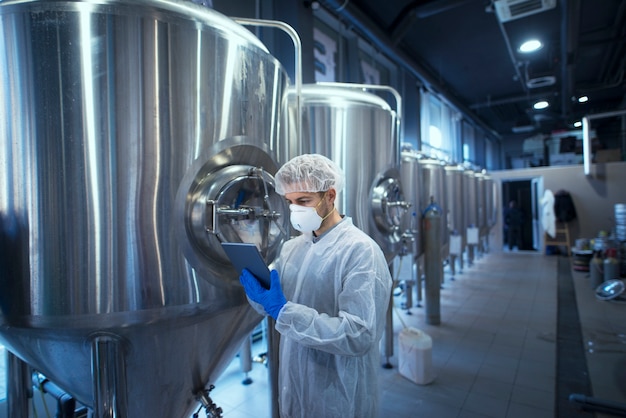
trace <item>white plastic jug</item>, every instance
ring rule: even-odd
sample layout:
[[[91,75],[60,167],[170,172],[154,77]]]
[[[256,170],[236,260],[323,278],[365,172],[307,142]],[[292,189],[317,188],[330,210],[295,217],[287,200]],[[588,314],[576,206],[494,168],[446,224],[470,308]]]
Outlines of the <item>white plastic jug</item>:
[[[399,334],[399,355],[398,353],[399,364],[398,368],[401,375],[417,384],[424,385],[431,383],[435,379],[432,363],[432,341],[431,337],[422,331],[411,327],[406,327]]]

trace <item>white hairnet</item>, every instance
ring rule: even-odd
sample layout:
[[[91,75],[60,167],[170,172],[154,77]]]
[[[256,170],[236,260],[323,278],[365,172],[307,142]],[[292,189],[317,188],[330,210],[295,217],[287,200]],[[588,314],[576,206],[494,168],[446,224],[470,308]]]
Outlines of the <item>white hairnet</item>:
[[[276,186],[276,192],[281,195],[296,192],[323,192],[333,188],[339,193],[342,189],[344,184],[344,174],[342,169],[331,160],[324,156],[319,154],[305,154],[296,157],[290,160],[279,169],[275,176]]]

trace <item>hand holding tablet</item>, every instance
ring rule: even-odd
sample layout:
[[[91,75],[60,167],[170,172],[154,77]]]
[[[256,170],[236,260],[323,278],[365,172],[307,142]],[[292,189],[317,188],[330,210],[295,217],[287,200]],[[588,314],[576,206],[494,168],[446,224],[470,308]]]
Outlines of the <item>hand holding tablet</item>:
[[[224,242],[220,244],[240,275],[244,268],[248,269],[261,283],[265,289],[270,289],[270,271],[258,250],[255,244],[245,243]]]

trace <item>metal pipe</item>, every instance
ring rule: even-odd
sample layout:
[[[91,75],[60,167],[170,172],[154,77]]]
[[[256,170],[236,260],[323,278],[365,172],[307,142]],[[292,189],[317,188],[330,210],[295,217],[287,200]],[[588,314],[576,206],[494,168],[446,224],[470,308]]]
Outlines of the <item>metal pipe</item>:
[[[116,418],[129,416],[127,397],[125,356],[123,342],[118,336],[110,334],[98,334],[91,338],[92,362],[92,370],[94,401],[94,418]]]
[[[31,385],[29,376],[30,372],[30,367],[18,357],[11,352],[7,350],[7,412],[9,417],[14,418],[28,418],[29,414],[28,400],[32,393],[30,390]]]
[[[278,380],[279,364],[279,357],[280,335],[275,329],[275,320],[269,316],[267,318],[267,339],[268,351],[267,355],[269,380],[270,386],[270,402],[271,418],[279,418],[278,396],[279,394]]]
[[[583,168],[585,176],[591,176],[591,156],[590,129],[590,121],[588,116],[582,117],[583,145]]]
[[[522,88],[525,93],[528,93],[528,87],[526,84],[526,79],[522,75],[520,71],[519,65],[515,58],[515,55],[511,46],[510,40],[505,28],[501,20],[496,17],[497,22],[502,35],[506,45],[507,51],[511,60],[517,77],[521,84]]]
[[[294,44],[295,72],[296,107],[297,113],[296,124],[297,140],[299,144],[302,137],[302,115],[300,102],[302,86],[302,49],[300,37],[294,28],[284,22],[278,21],[260,19],[238,18],[233,18],[234,21],[242,25],[270,27],[279,29],[285,32],[290,38]]]
[[[247,385],[252,383],[252,379],[247,375],[252,369],[252,337],[246,338],[243,343],[239,353],[241,371],[245,374],[245,377],[241,384]]]
[[[590,121],[594,119],[598,119],[616,116],[626,115],[626,110],[619,110],[617,111],[607,112],[603,113],[587,115],[582,118],[583,142],[583,167],[585,176],[591,176],[591,149],[590,126]]]
[[[571,100],[574,89],[574,72],[576,52],[579,34],[580,8],[580,0],[561,1],[561,12],[562,16],[561,31],[561,102],[562,108],[560,113],[564,119],[570,115],[571,107]]]

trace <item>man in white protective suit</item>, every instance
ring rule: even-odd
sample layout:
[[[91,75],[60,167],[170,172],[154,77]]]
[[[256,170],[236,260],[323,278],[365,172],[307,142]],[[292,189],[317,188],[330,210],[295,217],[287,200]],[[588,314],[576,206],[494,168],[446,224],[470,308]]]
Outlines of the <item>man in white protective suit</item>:
[[[392,279],[384,254],[376,242],[353,224],[350,217],[338,214],[335,201],[344,184],[344,173],[334,162],[319,154],[307,154],[293,158],[276,173],[276,191],[285,197],[290,205],[291,224],[302,234],[285,242],[271,274],[271,286],[267,291],[248,270],[244,270],[240,278],[252,307],[275,318],[275,328],[280,333],[278,397],[280,416],[284,418],[303,417],[346,418],[376,417],[378,412],[377,374],[381,363],[379,344],[384,328],[392,284]]]

